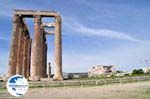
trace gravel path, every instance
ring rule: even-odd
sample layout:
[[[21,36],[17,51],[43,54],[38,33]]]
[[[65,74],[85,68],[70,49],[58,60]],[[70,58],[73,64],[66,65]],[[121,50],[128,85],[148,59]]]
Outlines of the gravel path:
[[[134,83],[132,83],[120,85],[119,84],[113,85],[103,86],[87,87],[69,88],[44,88],[34,89],[30,89],[24,97],[21,98],[26,99],[150,99],[150,81],[146,82]]]

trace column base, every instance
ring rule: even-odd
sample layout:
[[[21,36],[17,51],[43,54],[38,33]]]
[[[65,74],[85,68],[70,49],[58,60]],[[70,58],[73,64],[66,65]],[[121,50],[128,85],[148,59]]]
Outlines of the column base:
[[[61,76],[55,76],[54,75],[53,80],[58,81],[62,81],[63,79],[63,77]]]
[[[30,75],[29,80],[34,81],[40,81],[40,76],[31,76]]]

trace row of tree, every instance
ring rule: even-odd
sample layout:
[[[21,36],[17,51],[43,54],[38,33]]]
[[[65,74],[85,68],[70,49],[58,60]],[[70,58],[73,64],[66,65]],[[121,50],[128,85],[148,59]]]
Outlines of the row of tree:
[[[132,71],[132,75],[140,74],[144,74],[144,71],[141,69],[135,69]]]

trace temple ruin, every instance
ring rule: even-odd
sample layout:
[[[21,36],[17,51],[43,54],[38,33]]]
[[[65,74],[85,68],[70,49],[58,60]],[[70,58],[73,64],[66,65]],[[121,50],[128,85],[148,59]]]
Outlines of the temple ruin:
[[[38,81],[42,78],[45,78],[50,76],[50,74],[47,75],[46,72],[46,68],[50,68],[51,67],[47,67],[47,48],[46,35],[54,35],[54,55],[55,68],[54,79],[57,80],[63,80],[62,73],[62,50],[61,31],[61,17],[57,12],[53,11],[42,11],[24,10],[14,10],[13,23],[13,27],[12,41],[10,53],[9,64],[8,76],[11,76],[17,74],[22,75],[32,81]],[[34,36],[32,41],[32,38],[30,36],[29,29],[28,31],[27,25],[25,22],[25,18],[34,18]],[[42,20],[43,17],[53,18],[56,20],[53,22],[43,23]],[[50,27],[48,28],[54,27],[54,30],[50,31],[46,31],[45,28],[46,27]]]

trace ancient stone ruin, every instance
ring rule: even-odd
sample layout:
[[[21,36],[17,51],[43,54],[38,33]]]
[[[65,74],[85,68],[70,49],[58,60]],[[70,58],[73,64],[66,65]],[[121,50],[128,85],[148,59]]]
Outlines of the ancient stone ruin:
[[[41,79],[39,78],[44,78],[48,77],[50,74],[47,76],[46,71],[47,65],[47,48],[46,35],[54,35],[54,43],[55,41],[54,48],[54,54],[55,68],[54,79],[57,80],[63,80],[62,73],[62,50],[61,31],[61,17],[57,12],[51,11],[43,11],[23,10],[14,10],[13,23],[13,31],[11,48],[10,52],[9,65],[8,76],[11,76],[17,74],[22,75],[27,78],[33,81],[37,81]],[[27,25],[24,18],[34,18],[34,35],[33,40],[31,39]],[[55,18],[55,20],[54,22],[42,23],[42,17]],[[54,30],[50,31],[46,31],[45,28],[45,27],[52,28],[50,27],[54,27]]]

